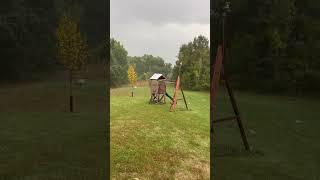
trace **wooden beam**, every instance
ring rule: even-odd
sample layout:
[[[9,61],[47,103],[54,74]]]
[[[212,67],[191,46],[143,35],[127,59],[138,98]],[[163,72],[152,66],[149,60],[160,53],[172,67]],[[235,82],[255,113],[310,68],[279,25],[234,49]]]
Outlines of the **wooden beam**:
[[[215,123],[228,121],[235,120],[239,117],[235,116],[229,116],[231,117],[226,117],[217,119],[214,121],[212,122]]]
[[[236,100],[234,96],[234,94],[227,77],[224,72],[222,72],[224,80],[225,80],[225,84],[227,89],[230,100],[235,114],[237,118],[236,118],[238,126],[240,130],[240,132],[243,142],[244,145],[246,150],[249,151],[250,151],[250,147],[248,142],[244,128],[240,117],[240,113],[237,105]]]
[[[180,89],[182,93],[184,102],[187,110],[189,110],[188,107],[185,97],[182,87],[180,87]]]

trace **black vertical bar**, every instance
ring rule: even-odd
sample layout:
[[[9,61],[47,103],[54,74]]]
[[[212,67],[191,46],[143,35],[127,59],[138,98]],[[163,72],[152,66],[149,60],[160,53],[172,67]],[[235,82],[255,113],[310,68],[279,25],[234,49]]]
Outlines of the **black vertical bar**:
[[[106,11],[105,12],[105,26],[106,38],[108,42],[109,43],[104,43],[107,45],[106,50],[107,50],[106,69],[106,85],[106,133],[103,135],[106,136],[106,141],[107,145],[106,150],[106,157],[105,163],[106,167],[106,179],[110,179],[111,175],[110,162],[110,136],[110,81],[111,83],[110,74],[110,27],[110,1],[102,1],[106,3],[105,4]],[[105,156],[101,156],[104,157],[105,157]]]

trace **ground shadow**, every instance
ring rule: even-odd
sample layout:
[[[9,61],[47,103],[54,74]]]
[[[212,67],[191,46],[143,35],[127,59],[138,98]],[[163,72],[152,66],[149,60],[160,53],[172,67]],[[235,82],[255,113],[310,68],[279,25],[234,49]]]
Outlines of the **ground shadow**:
[[[214,148],[214,157],[242,157],[261,156],[265,156],[265,154],[262,150],[250,148],[252,149],[249,151],[245,150],[244,147],[232,146],[233,145],[220,144],[216,144]]]

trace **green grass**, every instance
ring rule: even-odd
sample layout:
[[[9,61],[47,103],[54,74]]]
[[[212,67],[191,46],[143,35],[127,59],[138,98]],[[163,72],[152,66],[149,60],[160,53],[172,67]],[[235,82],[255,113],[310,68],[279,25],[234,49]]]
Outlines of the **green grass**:
[[[209,133],[209,93],[185,91],[185,94],[191,111],[185,110],[183,101],[179,101],[176,112],[169,112],[170,104],[167,98],[167,103],[163,105],[152,105],[148,104],[149,98],[149,86],[135,88],[135,97],[130,97],[131,89],[126,87],[114,89],[111,90],[111,160],[112,179],[128,179],[132,178],[147,179],[209,179],[209,162],[210,157],[209,144],[210,140]],[[172,90],[169,90],[170,94],[173,94]]]
[[[0,120],[1,124],[0,129],[0,176],[9,179],[17,178],[22,179],[102,179],[106,178],[106,155],[107,151],[106,132],[106,112],[105,91],[106,87],[103,82],[90,82],[85,86],[81,88],[75,88],[74,96],[75,98],[75,113],[70,113],[66,112],[66,92],[64,83],[58,82],[41,82],[43,83],[23,84],[1,87],[0,90]]]
[[[286,97],[259,95],[248,93],[236,93],[240,111],[246,128],[249,142],[252,148],[252,153],[245,152],[242,143],[239,131],[235,123],[229,122],[218,124],[215,128],[216,132],[215,167],[215,178],[226,180],[230,179],[261,180],[267,179],[278,180],[285,180],[320,179],[320,174],[319,170],[320,166],[320,145],[319,141],[320,137],[319,129],[320,125],[320,104],[319,100],[292,98]],[[232,112],[231,106],[228,102],[228,97],[220,94],[218,101],[218,116],[226,115]]]
[[[44,83],[22,84],[12,86],[0,87],[0,177],[6,179],[19,178],[32,179],[103,179],[106,175],[106,158],[107,148],[106,137],[105,84],[101,82],[91,82],[86,86],[75,89],[75,113],[67,113],[65,103],[67,98],[64,83],[58,82],[42,82]],[[111,170],[113,179],[125,179],[137,177],[141,179],[209,179],[209,93],[185,91],[191,111],[185,111],[182,100],[178,105],[178,111],[169,113],[169,103],[162,105],[148,105],[149,90],[146,86],[136,89],[134,98],[130,98],[130,88],[111,89]],[[282,180],[319,179],[320,155],[319,131],[320,121],[319,100],[283,97],[239,92],[236,95],[252,151],[249,153],[244,151],[236,124],[229,122],[218,124],[215,128],[216,132],[215,167],[215,178],[224,180],[233,179],[257,180],[262,179]],[[232,112],[227,97],[220,94],[218,101],[218,116],[226,115]]]

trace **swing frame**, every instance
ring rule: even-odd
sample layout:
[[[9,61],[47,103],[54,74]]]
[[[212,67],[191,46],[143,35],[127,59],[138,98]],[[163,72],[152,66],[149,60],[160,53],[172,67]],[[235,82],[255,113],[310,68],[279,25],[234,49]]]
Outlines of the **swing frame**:
[[[242,121],[239,110],[233,91],[229,82],[228,77],[225,72],[224,69],[223,61],[225,57],[225,27],[227,14],[230,12],[230,1],[226,0],[223,8],[221,13],[222,25],[222,45],[218,43],[216,58],[213,64],[213,72],[211,78],[211,86],[210,95],[211,93],[210,100],[211,105],[210,132],[210,136],[212,140],[214,136],[214,131],[213,125],[221,122],[232,121],[236,120],[237,124],[239,128],[244,147],[248,151],[250,151],[250,147],[247,138]],[[234,115],[217,119],[215,119],[216,109],[216,99],[218,86],[221,79],[224,80],[226,89],[228,93],[229,99],[232,105]],[[214,24],[217,25],[218,23]],[[214,15],[220,15],[219,14]]]

